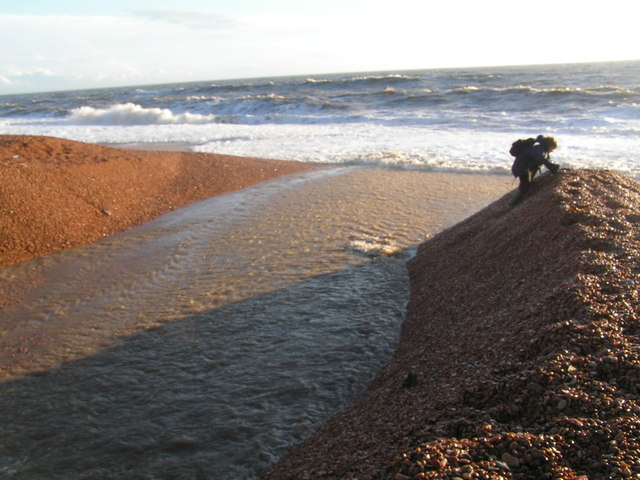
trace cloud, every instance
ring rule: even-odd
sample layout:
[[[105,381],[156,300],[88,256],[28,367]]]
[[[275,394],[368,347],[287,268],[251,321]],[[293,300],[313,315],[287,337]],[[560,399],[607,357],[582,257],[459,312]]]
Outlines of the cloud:
[[[54,72],[47,68],[37,67],[25,70],[21,70],[10,66],[0,75],[0,84],[12,89],[22,90],[39,89],[65,88],[70,85],[70,79],[64,76]]]
[[[207,67],[212,63],[202,60],[201,50],[211,52],[216,43],[210,30],[199,28],[186,28],[178,24],[147,20],[136,16],[36,15],[0,15],[0,83],[0,94],[28,91],[52,90],[169,82],[195,75],[196,79],[210,76]],[[218,29],[229,22],[217,22]],[[211,25],[210,16],[205,24]],[[194,65],[200,70],[193,72]]]
[[[197,29],[216,30],[233,28],[237,26],[237,22],[231,17],[226,15],[208,12],[159,9],[135,9],[130,12],[136,17],[153,21],[165,22],[187,27],[193,29]]]
[[[284,11],[268,8],[233,14],[189,10],[184,0],[185,9],[135,8],[116,14],[13,15],[0,13],[0,93],[186,81],[210,79],[352,71],[521,63],[545,63],[636,58],[633,16],[613,22],[611,18],[593,25],[592,16],[612,17],[614,13],[580,12],[582,22],[564,21],[571,12],[568,7],[554,9],[553,21],[542,30],[543,35],[531,37],[511,28],[513,18],[526,13],[525,7],[507,10],[497,8],[502,0],[488,0],[488,5],[470,4],[465,8],[466,16],[459,16],[460,2],[443,2],[433,5],[423,0],[399,0],[392,10],[381,0],[327,0],[329,6],[317,2],[313,11],[300,7]],[[558,0],[540,0],[546,8]],[[554,31],[562,31],[562,36],[554,35]]]

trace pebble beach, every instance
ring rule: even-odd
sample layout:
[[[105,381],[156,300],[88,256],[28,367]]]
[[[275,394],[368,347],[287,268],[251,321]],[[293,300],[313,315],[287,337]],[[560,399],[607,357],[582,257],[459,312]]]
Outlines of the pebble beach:
[[[640,478],[640,353],[639,326],[640,184],[621,175],[603,171],[563,170],[559,175],[539,178],[532,193],[520,206],[509,207],[509,195],[423,244],[410,262],[411,297],[396,354],[380,376],[372,382],[364,399],[334,417],[263,477],[267,479],[504,479],[547,479],[582,480]]]
[[[203,199],[240,189],[279,176],[311,169],[313,165],[290,161],[270,160],[176,151],[148,151],[114,148],[50,137],[22,135],[1,135],[0,140],[0,175],[2,210],[0,217],[0,268],[33,258],[83,245],[146,222],[162,214]]]
[[[330,419],[264,473],[263,479],[539,479],[582,480],[640,478],[640,363],[638,259],[640,254],[640,184],[626,176],[603,170],[564,169],[556,176],[544,174],[535,181],[529,196],[514,208],[509,205],[512,192],[501,195],[492,204],[420,244],[414,257],[409,260],[410,300],[394,356],[359,400]],[[158,152],[123,150],[48,137],[0,136],[0,176],[3,213],[0,217],[0,268],[89,243],[146,222],[159,215],[197,201],[291,173],[319,167],[305,163],[180,152]],[[0,292],[0,314],[20,301],[20,292]],[[479,189],[485,181],[465,180]],[[175,449],[189,451],[183,440]]]

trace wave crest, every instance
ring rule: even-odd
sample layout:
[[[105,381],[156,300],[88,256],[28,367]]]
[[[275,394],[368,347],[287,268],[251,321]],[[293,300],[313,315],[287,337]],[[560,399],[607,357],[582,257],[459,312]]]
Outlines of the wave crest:
[[[199,124],[214,123],[217,116],[186,113],[176,114],[166,108],[146,108],[136,104],[129,102],[122,104],[116,104],[106,108],[96,108],[88,106],[84,106],[71,110],[67,118],[70,122],[79,124],[90,125],[146,125],[179,124]]]

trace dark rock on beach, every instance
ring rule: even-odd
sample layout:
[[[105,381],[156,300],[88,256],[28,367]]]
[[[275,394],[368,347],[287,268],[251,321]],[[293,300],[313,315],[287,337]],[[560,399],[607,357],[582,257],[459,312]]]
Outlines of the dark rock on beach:
[[[580,480],[640,478],[640,228],[640,183],[608,171],[563,170],[559,175],[541,175],[526,198],[512,208],[509,195],[423,244],[408,265],[412,286],[408,313],[395,356],[358,403],[335,416],[264,475],[264,479],[531,479]]]

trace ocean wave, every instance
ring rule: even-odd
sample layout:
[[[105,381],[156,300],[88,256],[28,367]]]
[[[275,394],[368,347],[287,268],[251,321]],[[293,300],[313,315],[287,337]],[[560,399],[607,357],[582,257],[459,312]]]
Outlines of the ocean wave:
[[[557,101],[563,100],[577,102],[583,101],[589,104],[596,102],[623,102],[632,101],[639,98],[640,92],[621,87],[611,86],[602,86],[587,88],[570,86],[545,88],[528,85],[520,85],[504,87],[484,87],[472,85],[466,85],[461,87],[457,87],[445,93],[454,95],[472,95],[478,98],[497,98],[506,94],[512,99],[518,97],[526,101],[532,97],[537,98],[552,98]]]
[[[233,81],[231,80],[215,82],[208,82],[191,84],[188,90],[197,94],[213,94],[217,95],[223,92],[235,92],[259,89],[265,89],[274,87],[278,85],[278,83],[272,80],[262,79],[255,79],[251,80],[245,80]]]
[[[260,123],[292,123],[296,124],[317,123],[342,123],[346,111],[347,117],[353,108],[345,99],[331,99],[324,96],[301,95],[293,96],[282,95],[277,93],[270,93],[266,94],[252,94],[230,99],[194,102],[186,107],[193,109],[204,115],[215,115],[216,122],[221,123],[255,124]]]
[[[187,113],[177,114],[166,108],[146,108],[136,104],[128,102],[123,104],[116,104],[106,108],[96,108],[88,106],[84,106],[71,110],[67,118],[70,123],[88,125],[152,125],[175,124],[203,124],[216,122],[216,116],[212,115],[207,115]]]
[[[314,78],[312,77],[304,79],[306,84],[315,85],[320,84],[326,87],[330,87],[356,89],[383,84],[388,85],[400,84],[410,82],[420,81],[420,77],[400,74],[373,74],[371,75],[366,75],[338,78]]]
[[[21,104],[15,103],[6,103],[0,106],[0,118],[5,117],[16,117],[25,116],[31,114],[30,109],[26,106]]]
[[[638,164],[636,156],[640,126],[640,93],[633,65],[630,71],[598,68],[595,73],[568,66],[556,69],[550,76],[547,68],[514,68],[488,72],[484,70],[447,70],[314,75],[268,79],[252,79],[50,93],[4,97],[0,103],[0,117],[3,133],[38,133],[94,142],[130,143],[143,142],[176,142],[230,154],[311,161],[462,170],[501,169],[510,162],[507,146],[518,138],[548,133],[557,137],[562,147],[557,150],[563,161],[635,172]]]

